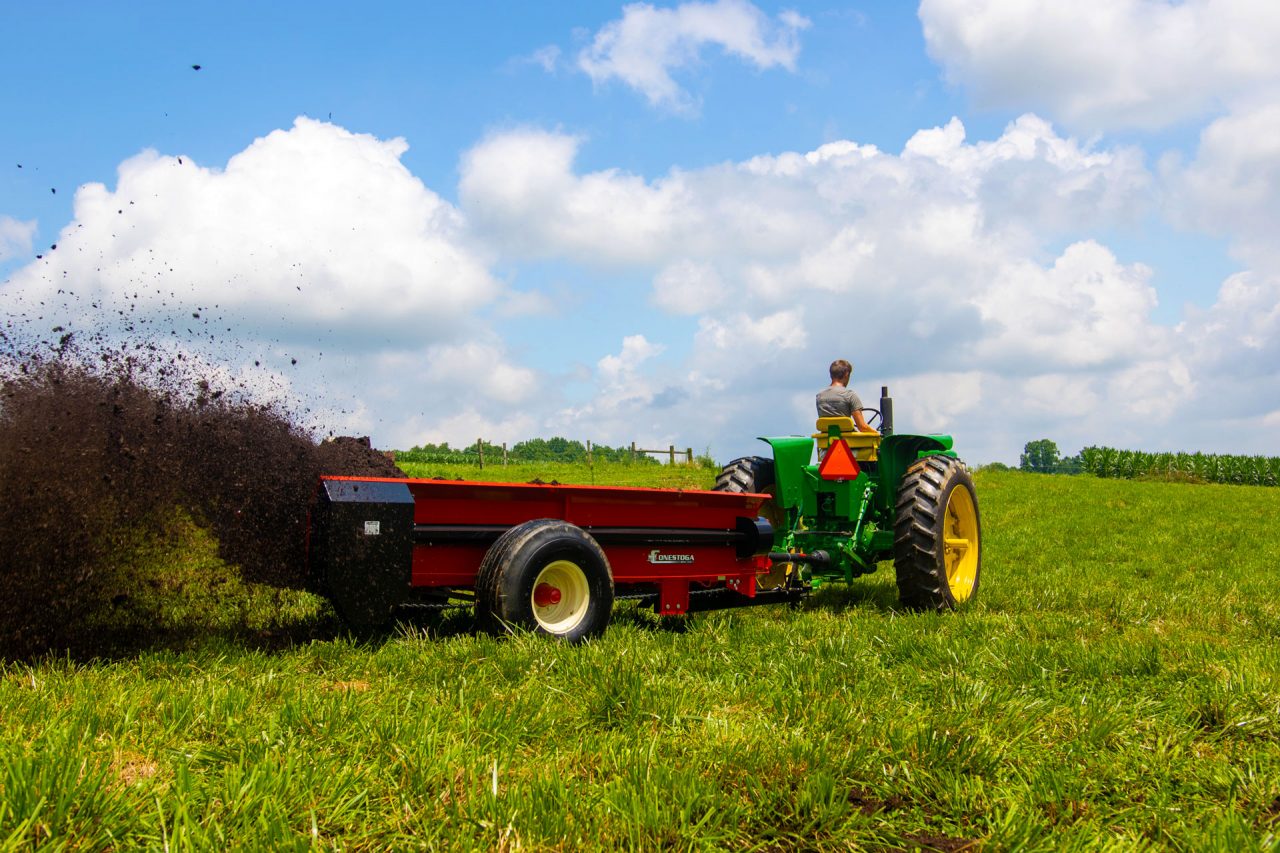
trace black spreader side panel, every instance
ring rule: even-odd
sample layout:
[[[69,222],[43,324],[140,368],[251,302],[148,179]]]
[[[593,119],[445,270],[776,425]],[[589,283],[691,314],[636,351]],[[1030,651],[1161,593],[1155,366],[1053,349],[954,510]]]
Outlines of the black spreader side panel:
[[[313,521],[312,540],[312,567],[319,582],[344,620],[354,626],[374,627],[390,622],[394,607],[405,599],[410,591],[414,524],[414,500],[406,483],[347,480],[323,480]]]

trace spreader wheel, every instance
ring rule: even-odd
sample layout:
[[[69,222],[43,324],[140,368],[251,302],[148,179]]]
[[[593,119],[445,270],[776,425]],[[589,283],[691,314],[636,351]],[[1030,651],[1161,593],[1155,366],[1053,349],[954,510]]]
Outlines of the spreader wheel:
[[[536,519],[510,529],[493,544],[481,564],[476,583],[476,614],[481,627],[494,634],[517,628],[554,636],[572,643],[602,634],[610,619],[614,595],[612,575],[604,552],[591,536],[572,524],[556,519]]]
[[[980,517],[972,479],[964,463],[950,457],[933,454],[913,463],[901,481],[896,508],[894,559],[900,599],[905,606],[917,609],[950,609],[972,598],[978,590],[981,564]]]
[[[774,460],[764,457],[755,456],[736,459],[725,465],[716,480],[713,490],[740,493],[752,493],[776,495],[776,477]],[[780,563],[775,565],[769,573],[758,578],[757,582],[760,589],[775,589],[786,585],[789,576],[793,569],[793,563]],[[768,520],[776,532],[786,530],[786,516],[774,498],[760,505],[759,514]]]

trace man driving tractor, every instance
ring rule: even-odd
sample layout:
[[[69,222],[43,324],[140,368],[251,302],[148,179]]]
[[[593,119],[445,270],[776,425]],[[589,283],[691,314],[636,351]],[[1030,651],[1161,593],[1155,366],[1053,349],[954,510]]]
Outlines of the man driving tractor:
[[[817,413],[819,417],[851,417],[859,432],[879,433],[868,425],[862,414],[863,404],[857,393],[847,386],[852,373],[852,364],[843,358],[832,362],[829,369],[831,384],[816,394]]]

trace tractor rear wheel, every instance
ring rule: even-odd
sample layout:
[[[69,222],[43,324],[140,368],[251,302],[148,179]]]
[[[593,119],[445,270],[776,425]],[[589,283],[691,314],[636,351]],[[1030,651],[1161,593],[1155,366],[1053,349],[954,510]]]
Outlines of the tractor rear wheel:
[[[900,599],[904,606],[915,609],[951,609],[973,597],[978,589],[981,564],[980,518],[973,481],[965,465],[957,459],[940,455],[932,455],[918,460],[909,467],[898,489],[894,534],[894,559]]]
[[[776,478],[774,461],[764,457],[755,456],[736,459],[725,465],[716,480],[713,490],[740,493],[752,493],[776,495]],[[775,564],[769,574],[761,576],[757,582],[760,589],[774,589],[785,586],[792,569],[792,563]],[[785,530],[785,514],[774,498],[760,505],[759,514],[768,520],[777,533]]]
[[[536,519],[509,529],[492,545],[481,564],[476,581],[476,614],[482,629],[497,634],[520,628],[574,642],[603,634],[610,620],[614,596],[612,575],[604,552],[589,534],[568,522],[555,519]]]

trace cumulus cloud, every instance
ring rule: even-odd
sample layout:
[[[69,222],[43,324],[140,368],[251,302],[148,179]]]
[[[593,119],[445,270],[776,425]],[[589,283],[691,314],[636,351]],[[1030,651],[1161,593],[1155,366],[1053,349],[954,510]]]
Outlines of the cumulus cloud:
[[[948,81],[969,89],[981,104],[1044,111],[1072,127],[1091,131],[1127,127],[1151,129],[1167,126],[1273,90],[1280,78],[1280,5],[1252,0],[1089,0],[1069,4],[1048,0],[1011,3],[994,0],[920,0],[919,13],[929,54],[941,65]]]
[[[518,364],[487,324],[489,310],[516,317],[548,310],[545,298],[532,291],[507,295],[470,239],[463,216],[404,167],[405,141],[351,132],[331,124],[300,118],[291,126],[258,139],[220,168],[148,150],[121,163],[115,188],[89,183],[75,193],[74,219],[59,233],[57,250],[18,270],[0,291],[0,302],[8,314],[92,329],[132,325],[134,341],[176,332],[185,359],[213,379],[246,389],[262,402],[292,401],[320,431],[372,431],[385,444],[413,445],[456,424],[463,435],[524,437],[513,425],[534,423],[511,415],[512,406],[527,406],[543,386],[539,373]],[[7,245],[28,241],[32,226],[1,220]]]
[[[23,222],[7,216],[0,216],[0,264],[16,257],[28,256],[32,250],[32,241],[36,228],[36,222],[32,221]]]
[[[973,297],[988,330],[974,351],[978,361],[1010,374],[1061,368],[1073,369],[1127,365],[1149,353],[1167,351],[1168,343],[1162,329],[1149,323],[1158,298],[1150,282],[1151,270],[1142,264],[1120,265],[1111,251],[1091,240],[1072,244],[1047,269],[1029,260],[1011,259],[1001,266],[990,286]]]
[[[624,337],[621,351],[617,354],[608,355],[599,360],[597,367],[606,391],[636,393],[635,384],[638,369],[646,361],[661,353],[665,347],[650,342],[641,334]]]
[[[578,57],[578,67],[599,84],[616,79],[642,93],[651,105],[681,112],[694,112],[698,103],[676,82],[671,73],[699,63],[704,46],[713,45],[761,70],[777,67],[793,70],[800,50],[799,33],[811,23],[794,11],[784,11],[773,21],[748,0],[716,0],[712,2],[687,2],[673,8],[657,8],[647,3],[634,3],[623,7],[623,17],[602,27]]]
[[[591,265],[665,265],[675,258],[696,262],[701,258],[726,256],[768,263],[794,260],[802,252],[824,252],[851,263],[876,254],[876,233],[912,229],[939,250],[985,252],[969,242],[976,227],[1012,232],[1032,229],[1054,235],[1083,226],[1132,221],[1150,205],[1150,177],[1139,151],[1123,147],[1100,151],[1058,135],[1050,124],[1031,115],[1018,118],[996,141],[968,144],[960,121],[913,136],[900,156],[843,140],[806,153],[790,152],[692,171],[675,169],[653,181],[614,169],[579,174],[574,165],[583,138],[544,130],[520,129],[491,135],[463,155],[459,198],[470,224],[493,244],[528,258],[563,257]],[[848,275],[841,284],[824,273],[827,289],[848,289]]]
[[[216,304],[265,337],[314,339],[318,335],[343,339],[351,346],[451,336],[459,320],[494,299],[501,291],[482,258],[467,246],[458,211],[422,184],[399,162],[408,145],[401,139],[383,140],[301,117],[291,129],[273,131],[230,159],[224,168],[202,166],[185,157],[146,151],[121,164],[115,189],[94,182],[76,191],[73,221],[59,234],[57,251],[17,272],[3,294],[4,300],[45,298],[70,281],[81,295],[96,301],[141,303],[144,307]]]
[[[487,234],[493,243],[511,254],[534,258],[557,256],[593,263],[653,260],[653,245],[681,226],[677,206],[681,189],[678,177],[653,187],[642,179],[612,170],[579,177],[573,172],[573,163],[582,140],[578,137],[534,129],[524,129],[494,134],[465,153],[461,167],[460,196],[473,227]],[[610,246],[604,254],[599,250],[606,241]]]
[[[1194,161],[1185,167],[1171,158],[1165,164],[1166,180],[1169,186],[1169,208],[1173,216],[1185,227],[1231,237],[1237,254],[1250,263],[1280,274],[1280,249],[1274,237],[1280,230],[1280,106],[1272,104],[1215,119],[1203,130]]]

